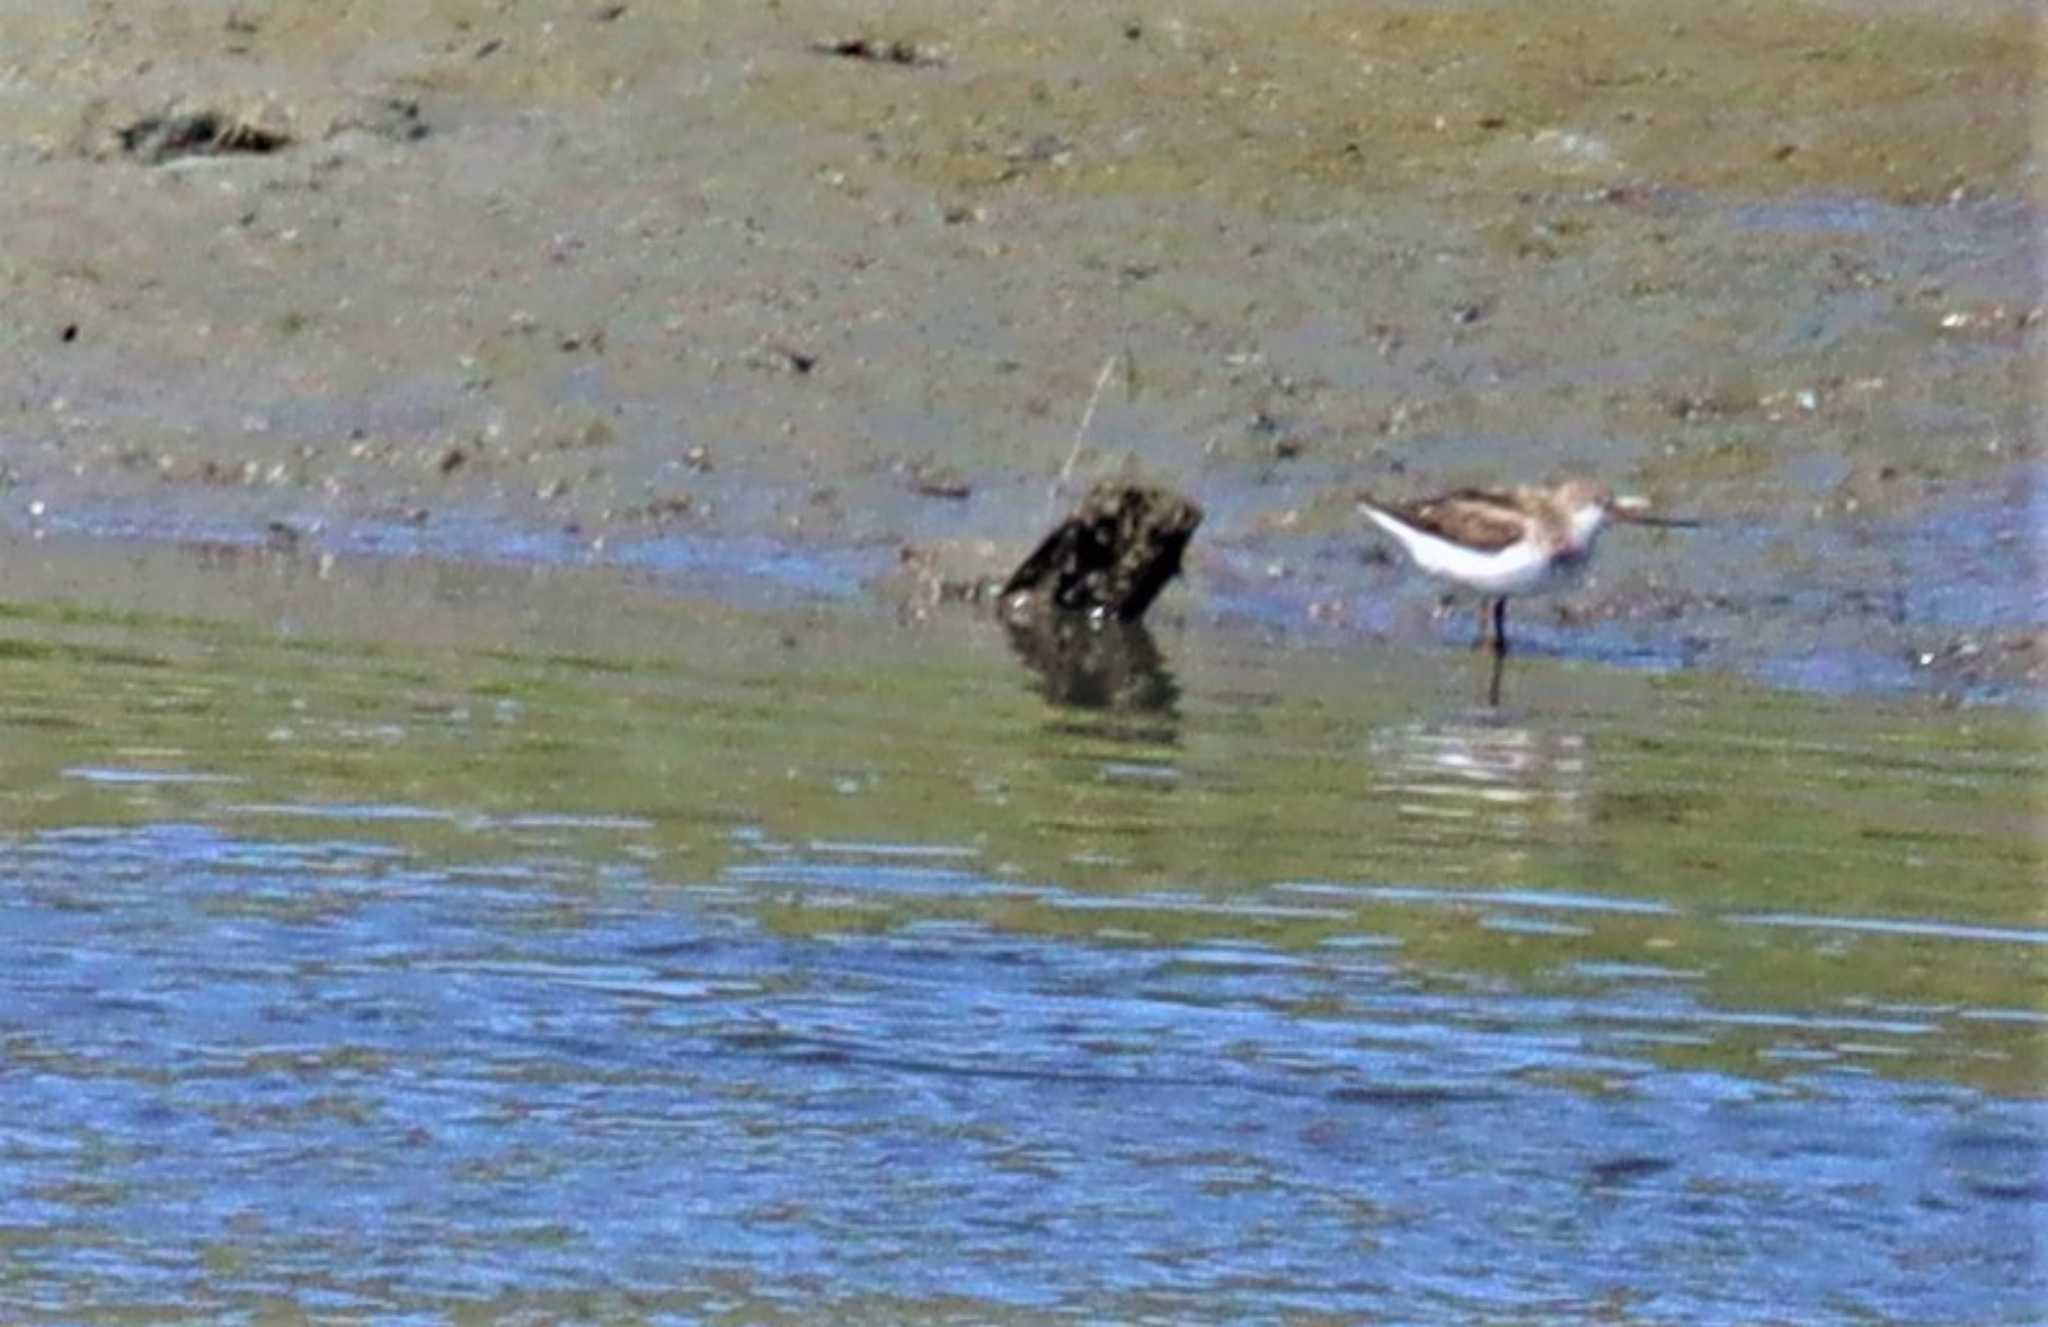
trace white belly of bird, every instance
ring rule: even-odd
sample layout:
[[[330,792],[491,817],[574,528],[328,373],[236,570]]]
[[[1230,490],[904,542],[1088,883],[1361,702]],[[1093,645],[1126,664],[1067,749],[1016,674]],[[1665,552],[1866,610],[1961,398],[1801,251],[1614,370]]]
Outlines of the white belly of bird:
[[[1494,552],[1475,550],[1368,512],[1374,521],[1400,541],[1417,566],[1429,573],[1488,595],[1520,595],[1550,590],[1577,578],[1586,560],[1584,554],[1558,559],[1535,540],[1524,539]]]

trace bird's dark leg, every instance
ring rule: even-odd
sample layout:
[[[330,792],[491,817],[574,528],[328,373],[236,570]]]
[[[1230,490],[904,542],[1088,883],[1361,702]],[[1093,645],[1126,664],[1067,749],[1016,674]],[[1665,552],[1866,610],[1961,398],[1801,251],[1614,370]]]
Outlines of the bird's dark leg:
[[[1502,680],[1508,647],[1505,631],[1505,619],[1506,597],[1498,597],[1492,603],[1492,659],[1488,695],[1488,705],[1497,708],[1500,703]]]
[[[1488,645],[1489,618],[1489,604],[1483,597],[1477,604],[1477,633],[1471,648],[1476,653]]]

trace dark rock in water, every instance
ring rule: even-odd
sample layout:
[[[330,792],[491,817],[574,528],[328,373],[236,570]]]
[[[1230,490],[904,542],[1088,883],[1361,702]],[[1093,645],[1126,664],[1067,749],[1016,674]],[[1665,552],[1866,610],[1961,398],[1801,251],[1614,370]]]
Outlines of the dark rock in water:
[[[116,131],[122,150],[155,165],[185,156],[236,153],[267,153],[276,151],[292,142],[288,134],[239,120],[212,110],[145,116]]]
[[[1168,490],[1107,481],[1098,485],[1013,573],[1000,592],[1006,614],[1014,618],[1052,609],[1137,622],[1173,575],[1180,571],[1183,551],[1203,519],[1202,509],[1191,500]]]

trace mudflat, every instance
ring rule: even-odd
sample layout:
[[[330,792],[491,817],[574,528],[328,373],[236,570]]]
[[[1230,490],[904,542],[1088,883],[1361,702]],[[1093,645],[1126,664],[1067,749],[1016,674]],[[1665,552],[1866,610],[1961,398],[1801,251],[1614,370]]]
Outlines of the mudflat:
[[[1002,572],[1056,514],[1055,486],[1128,470],[1183,488],[1207,508],[1184,608],[1312,633],[1430,639],[1436,591],[1370,550],[1350,497],[1588,471],[1710,522],[1700,533],[1614,544],[1595,583],[1553,611],[1554,647],[1601,658],[1718,665],[1824,689],[1931,688],[1960,697],[2038,692],[2047,656],[2034,584],[2042,356],[2036,15],[2029,4],[1643,3],[1180,6],[1169,12],[1067,4],[678,6],[637,3],[92,4],[77,0],[0,16],[0,274],[9,365],[0,411],[1,528],[17,544],[39,532],[204,541],[343,563],[362,555],[629,565],[720,596],[779,589],[921,606],[933,580]]]

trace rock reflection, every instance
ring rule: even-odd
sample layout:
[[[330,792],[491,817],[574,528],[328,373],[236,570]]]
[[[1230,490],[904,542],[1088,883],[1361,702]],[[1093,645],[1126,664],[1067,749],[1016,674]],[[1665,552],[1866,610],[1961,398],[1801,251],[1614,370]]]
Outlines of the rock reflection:
[[[1056,706],[1177,718],[1181,689],[1148,629],[1141,624],[1099,620],[1075,615],[1051,615],[1004,622],[1012,650],[1036,675],[1036,690]]]

